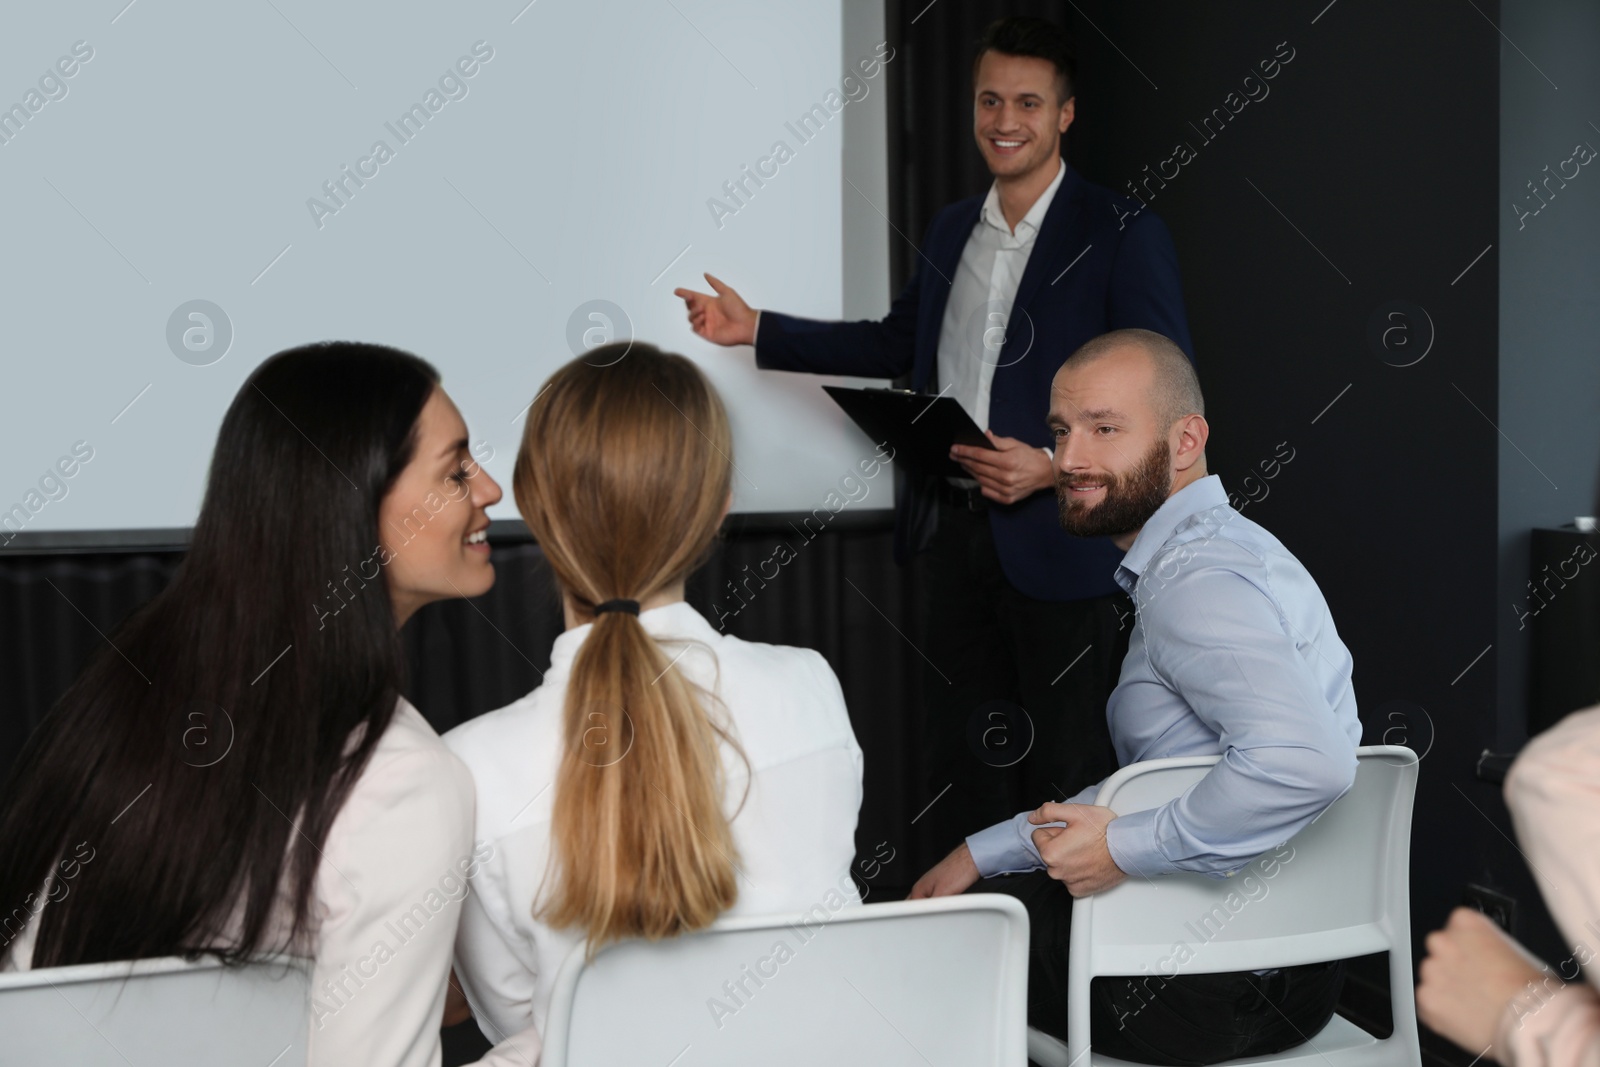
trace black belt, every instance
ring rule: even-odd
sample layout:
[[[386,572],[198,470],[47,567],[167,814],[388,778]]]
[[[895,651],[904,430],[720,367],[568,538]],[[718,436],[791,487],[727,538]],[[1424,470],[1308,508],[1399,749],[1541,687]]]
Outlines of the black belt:
[[[962,510],[973,511],[984,511],[989,507],[990,501],[982,495],[981,489],[977,486],[966,487],[955,485],[948,481],[942,479],[938,482],[940,499],[947,504]]]

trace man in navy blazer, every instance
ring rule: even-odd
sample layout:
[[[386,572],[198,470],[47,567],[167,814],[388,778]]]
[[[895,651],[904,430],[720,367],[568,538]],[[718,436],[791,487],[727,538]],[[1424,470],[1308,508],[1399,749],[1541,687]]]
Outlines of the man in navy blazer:
[[[1173,244],[1164,223],[1141,204],[1086,181],[1060,158],[1061,137],[1074,119],[1073,59],[1065,32],[1041,19],[1011,18],[992,24],[979,43],[973,69],[975,137],[996,181],[990,191],[943,208],[925,232],[911,280],[882,321],[828,322],[751,309],[730,286],[707,274],[716,296],[680,289],[696,333],[720,344],[754,344],[759,368],[882,378],[910,377],[913,390],[954,395],[988,434],[994,449],[953,446],[951,454],[972,477],[963,484],[911,475],[897,485],[895,553],[900,563],[928,548],[929,608],[927,645],[931,791],[955,785],[935,820],[939,836],[961,835],[1010,814],[1004,800],[1056,801],[1115,769],[1104,719],[1132,618],[1112,577],[1122,554],[1107,538],[1075,539],[1058,522],[1048,415],[1052,377],[1066,357],[1089,339],[1114,329],[1138,326],[1168,336],[1193,357]],[[1061,649],[1083,649],[1087,662],[1061,660]]]

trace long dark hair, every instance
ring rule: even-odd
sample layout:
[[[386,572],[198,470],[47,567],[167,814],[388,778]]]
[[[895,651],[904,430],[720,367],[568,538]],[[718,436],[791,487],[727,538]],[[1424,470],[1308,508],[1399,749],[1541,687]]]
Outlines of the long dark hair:
[[[0,955],[28,916],[38,923],[31,964],[38,967],[211,951],[231,962],[277,947],[273,908],[281,886],[293,907],[293,947],[309,932],[314,881],[330,826],[395,712],[404,664],[395,615],[384,585],[355,594],[335,618],[319,606],[377,547],[379,504],[411,458],[418,415],[439,381],[435,368],[413,355],[382,346],[331,341],[288,350],[269,358],[246,381],[223,418],[192,543],[171,584],[120,627],[30,737],[0,797]],[[55,886],[42,910],[38,896],[48,876]]]

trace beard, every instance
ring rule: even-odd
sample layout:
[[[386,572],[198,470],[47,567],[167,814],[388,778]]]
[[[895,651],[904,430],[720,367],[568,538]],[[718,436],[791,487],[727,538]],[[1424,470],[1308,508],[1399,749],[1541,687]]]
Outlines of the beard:
[[[1117,536],[1137,531],[1170,496],[1172,483],[1171,454],[1167,441],[1160,438],[1131,470],[1120,474],[1070,477],[1057,472],[1056,489],[1061,527],[1078,537]],[[1103,497],[1097,505],[1088,505],[1077,499],[1071,486],[1104,484]]]

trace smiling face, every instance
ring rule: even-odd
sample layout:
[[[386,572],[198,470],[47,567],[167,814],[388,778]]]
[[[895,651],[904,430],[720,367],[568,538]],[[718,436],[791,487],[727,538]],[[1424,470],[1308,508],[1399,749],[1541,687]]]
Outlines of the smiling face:
[[[418,417],[412,458],[380,505],[379,527],[389,589],[397,617],[402,624],[420,607],[435,600],[483,595],[495,580],[486,537],[488,522],[486,509],[501,499],[500,486],[471,458],[466,426],[454,404],[441,388],[435,388]]]
[[[1054,437],[1058,505],[1062,527],[1076,536],[1109,536],[1125,549],[1146,521],[1174,491],[1175,454],[1187,469],[1196,462],[1194,442],[1186,437],[1188,419],[1164,426],[1153,401],[1154,365],[1139,349],[1128,347],[1078,366],[1067,364],[1055,375],[1049,421]]]
[[[1023,179],[1043,169],[1052,176],[1060,154],[1060,139],[1074,119],[1074,100],[1059,101],[1059,76],[1053,62],[1032,56],[1013,56],[991,50],[981,56],[974,77],[974,131],[978,146],[991,172],[999,179]]]

